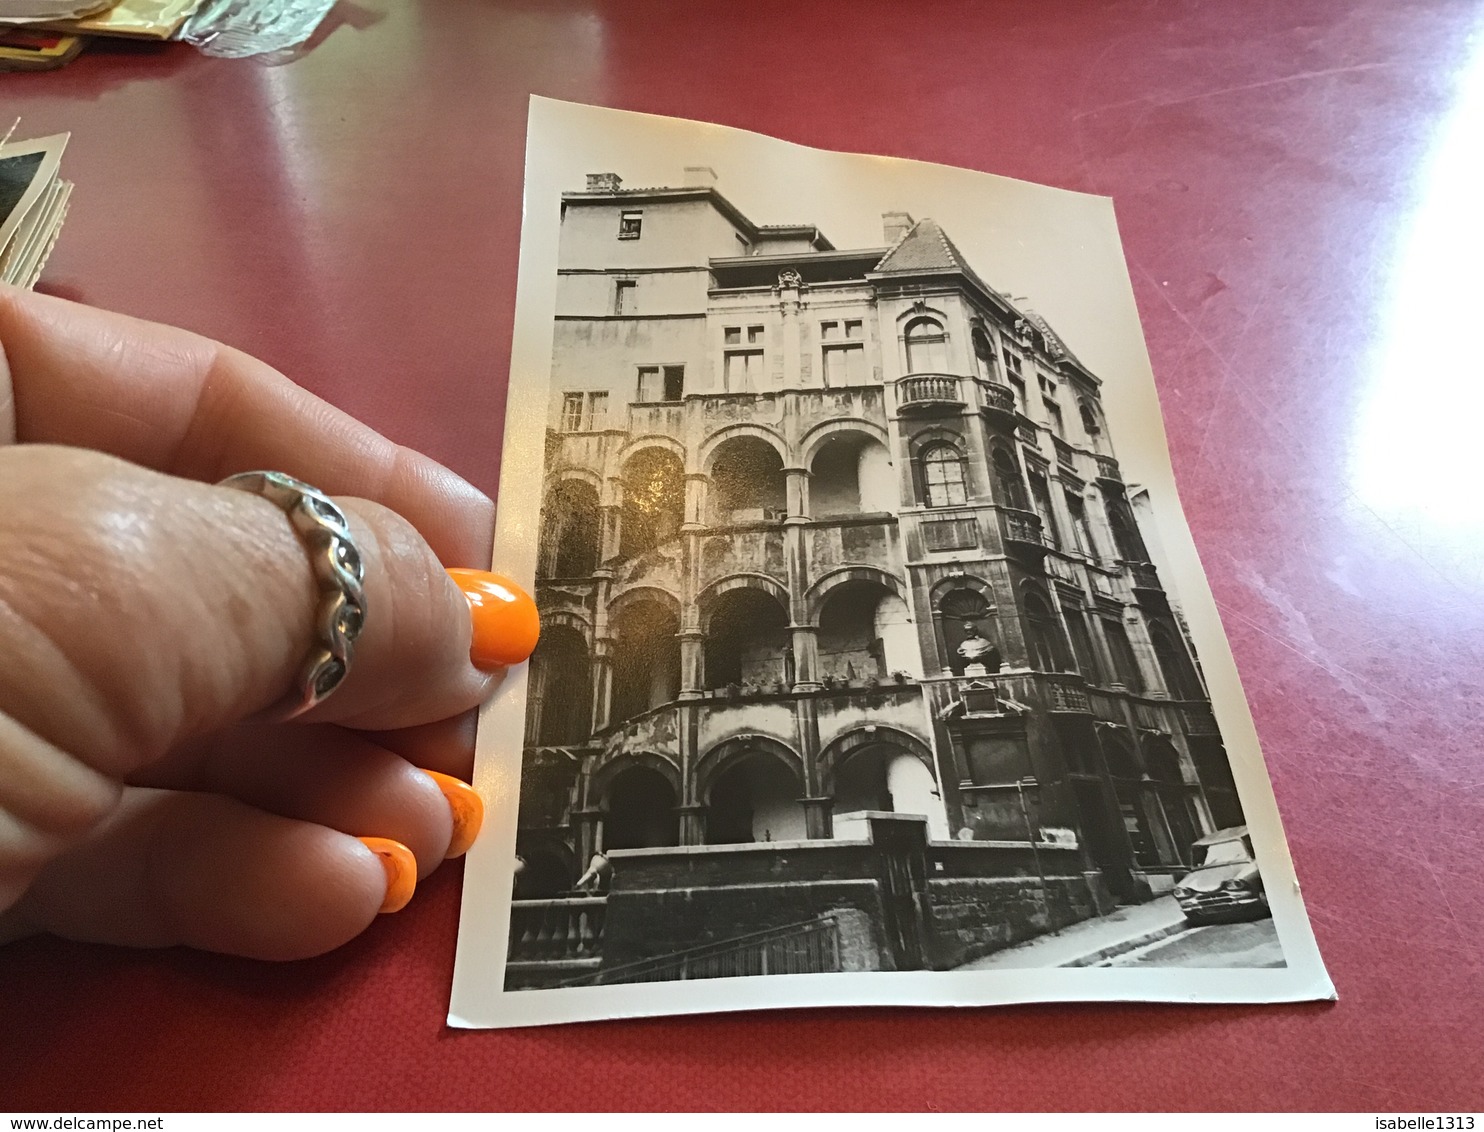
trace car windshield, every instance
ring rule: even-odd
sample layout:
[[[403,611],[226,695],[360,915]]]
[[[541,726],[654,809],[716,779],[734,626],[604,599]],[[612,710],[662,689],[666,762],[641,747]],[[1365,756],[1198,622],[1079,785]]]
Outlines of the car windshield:
[[[1200,863],[1203,866],[1245,862],[1251,859],[1242,840],[1236,839],[1208,845],[1204,849],[1204,856]]]

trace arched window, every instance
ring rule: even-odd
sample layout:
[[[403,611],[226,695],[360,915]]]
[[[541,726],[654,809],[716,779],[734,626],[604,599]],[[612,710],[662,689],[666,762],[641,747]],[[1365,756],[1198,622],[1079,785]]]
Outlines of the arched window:
[[[578,480],[566,480],[559,484],[548,498],[543,518],[545,525],[542,536],[543,572],[550,576],[564,578],[585,576],[592,573],[598,563],[600,514],[597,490],[589,484]]]
[[[981,375],[987,378],[992,378],[996,376],[996,361],[992,343],[983,326],[975,326],[971,333],[971,343],[974,353],[980,364]]]
[[[1202,694],[1194,672],[1184,650],[1173,638],[1167,629],[1159,624],[1151,624],[1149,632],[1156,658],[1168,692],[1173,700],[1192,700],[1201,698]]]
[[[1107,617],[1102,619],[1105,638],[1113,661],[1115,679],[1131,692],[1141,695],[1145,690],[1145,685],[1130,640],[1122,623],[1115,618]]]
[[[922,468],[924,502],[927,507],[945,507],[965,504],[967,498],[964,462],[963,457],[953,445],[944,442],[934,444],[924,449],[920,456]]]
[[[1148,556],[1127,501],[1119,494],[1109,493],[1106,499],[1106,508],[1110,528],[1120,559],[1129,562],[1148,562]]]
[[[1084,400],[1079,402],[1079,411],[1086,434],[1092,438],[1098,437],[1102,431],[1096,411],[1089,402]]]
[[[992,460],[997,480],[1001,489],[1002,502],[1006,505],[1025,511],[1031,510],[1017,460],[1003,447],[994,447]]]
[[[1024,602],[1028,631],[1027,645],[1031,667],[1043,672],[1063,672],[1072,667],[1068,647],[1057,616],[1042,597],[1035,593],[1028,593]]]
[[[908,324],[905,330],[907,373],[941,373],[947,371],[946,338],[942,324],[933,319],[919,317]]]

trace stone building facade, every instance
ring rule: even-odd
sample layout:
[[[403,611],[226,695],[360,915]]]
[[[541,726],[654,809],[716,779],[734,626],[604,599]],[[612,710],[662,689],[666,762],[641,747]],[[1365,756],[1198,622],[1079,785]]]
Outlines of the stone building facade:
[[[839,250],[814,226],[759,226],[718,192],[710,170],[688,169],[684,187],[628,189],[609,173],[564,196],[537,592],[544,630],[530,673],[519,834],[524,896],[554,896],[567,889],[595,850],[857,837],[861,812],[925,813],[934,839],[1072,845],[1124,900],[1166,889],[1202,834],[1243,820],[1199,668],[1149,557],[1105,424],[1098,381],[1045,322],[986,285],[935,221],[886,213],[880,247]]]

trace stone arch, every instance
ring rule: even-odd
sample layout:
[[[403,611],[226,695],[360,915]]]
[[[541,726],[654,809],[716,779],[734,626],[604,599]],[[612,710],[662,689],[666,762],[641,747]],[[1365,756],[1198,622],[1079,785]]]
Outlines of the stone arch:
[[[540,611],[540,617],[543,630],[550,627],[563,627],[572,629],[582,635],[590,646],[593,639],[593,628],[591,620],[583,614],[567,609],[543,607]]]
[[[710,476],[717,449],[729,441],[745,437],[758,439],[774,448],[785,467],[791,466],[791,453],[789,444],[782,434],[768,427],[750,423],[740,423],[727,426],[714,432],[703,441],[698,452],[698,463],[701,471]]]
[[[925,741],[912,733],[889,725],[863,724],[850,729],[833,739],[820,750],[818,765],[822,784],[827,791],[833,783],[834,773],[855,755],[868,748],[881,745],[894,745],[913,755],[937,778],[937,770],[931,749]]]
[[[802,795],[805,788],[805,774],[803,760],[792,747],[778,739],[755,732],[741,732],[713,744],[698,761],[695,768],[695,778],[697,797],[702,800],[708,798],[712,786],[729,768],[742,760],[757,755],[768,755],[784,765],[795,775]]]
[[[667,780],[679,799],[681,787],[681,775],[679,767],[671,757],[658,752],[648,750],[615,752],[596,767],[589,778],[588,797],[598,803],[605,803],[614,780],[625,771],[636,768],[644,768],[657,772]]]
[[[885,428],[867,419],[855,417],[842,417],[826,421],[811,428],[801,438],[799,446],[802,466],[808,467],[821,447],[836,435],[844,433],[858,433],[869,436],[889,448],[889,438]]]
[[[748,572],[728,575],[712,582],[701,589],[697,596],[697,605],[704,615],[724,593],[746,588],[759,590],[778,600],[785,610],[789,610],[789,593],[786,587],[770,576],[765,574]]]
[[[678,457],[684,470],[686,463],[687,452],[684,445],[674,437],[662,434],[644,434],[630,438],[613,457],[613,462],[620,475],[625,465],[636,455],[648,448],[657,448],[665,450]]]
[[[681,611],[681,605],[678,597],[663,589],[645,584],[638,584],[622,590],[610,599],[607,606],[610,622],[615,615],[630,604],[646,600],[651,600],[663,605],[679,619]]]
[[[862,565],[838,568],[820,576],[806,592],[805,597],[806,614],[809,624],[817,626],[819,615],[825,600],[832,591],[851,582],[866,581],[880,584],[894,595],[905,600],[907,596],[899,579],[890,573],[878,567]]]
[[[902,333],[906,325],[916,319],[926,317],[947,324],[949,317],[946,310],[931,305],[923,301],[919,301],[898,314],[895,320],[898,327],[898,332]]]
[[[590,469],[572,465],[563,465],[549,470],[546,477],[553,491],[565,480],[579,480],[588,484],[596,489],[601,493],[604,483],[603,477],[598,473]],[[547,495],[552,494],[548,490]]]

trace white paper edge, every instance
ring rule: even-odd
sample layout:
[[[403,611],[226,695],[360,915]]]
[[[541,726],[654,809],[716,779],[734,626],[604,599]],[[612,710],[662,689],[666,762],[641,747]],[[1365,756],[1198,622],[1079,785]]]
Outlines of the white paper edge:
[[[1168,587],[1179,599],[1200,659],[1266,887],[1286,967],[1269,969],[1195,969],[1045,968],[964,972],[884,972],[787,975],[506,992],[503,987],[515,850],[526,668],[514,668],[480,714],[474,783],[488,805],[485,832],[467,856],[448,1025],[459,1028],[502,1028],[605,1019],[783,1008],[884,1005],[954,1007],[1076,1001],[1127,1001],[1255,1004],[1336,999],[1309,922],[1253,723],[1226,636],[1178,498],[1148,356],[1140,334],[1142,367],[1153,412],[1142,411],[1138,438],[1121,429],[1114,435],[1121,455],[1137,445],[1145,450],[1140,481],[1149,488],[1159,536],[1173,574]],[[517,296],[493,567],[525,584],[533,584],[543,461],[543,430],[519,431],[518,421],[545,418],[556,307],[556,259],[560,220],[555,194],[566,186],[546,186],[541,161],[566,114],[603,114],[672,122],[681,121],[531,96]],[[1035,185],[1041,191],[1100,203],[1108,210],[1109,234],[1119,240],[1111,199]],[[1120,242],[1117,252],[1124,274],[1108,283],[1126,290],[1127,317],[1138,323],[1138,313]],[[756,138],[750,131],[686,122],[685,126]],[[840,155],[870,163],[884,159],[865,155]],[[772,145],[818,152],[770,138]]]

